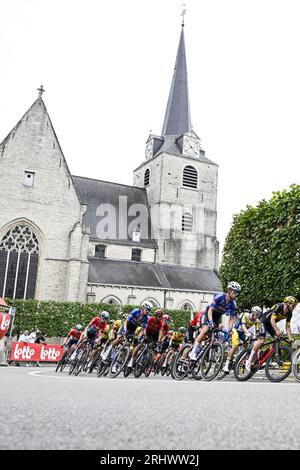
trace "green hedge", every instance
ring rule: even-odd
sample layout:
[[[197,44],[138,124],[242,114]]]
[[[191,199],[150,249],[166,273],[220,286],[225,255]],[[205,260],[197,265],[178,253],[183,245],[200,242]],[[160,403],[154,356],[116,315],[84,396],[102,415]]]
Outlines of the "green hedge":
[[[8,305],[16,307],[16,313],[13,334],[18,335],[21,331],[28,330],[32,330],[37,328],[49,337],[62,336],[66,335],[73,326],[79,323],[83,325],[87,325],[93,316],[97,315],[99,311],[104,310],[108,311],[113,319],[118,319],[125,313],[129,313],[134,308],[138,307],[127,305],[121,307],[113,305],[101,304],[84,304],[76,302],[57,302],[53,301],[19,300],[14,300],[6,299]],[[181,326],[186,326],[190,320],[190,312],[183,310],[171,310],[163,309],[165,313],[169,314],[173,320],[172,329],[176,329]]]

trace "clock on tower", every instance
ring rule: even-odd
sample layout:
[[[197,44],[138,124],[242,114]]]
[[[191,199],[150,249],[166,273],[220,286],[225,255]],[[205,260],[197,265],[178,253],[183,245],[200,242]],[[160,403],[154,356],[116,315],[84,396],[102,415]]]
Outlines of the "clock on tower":
[[[184,136],[183,145],[183,149],[182,153],[185,155],[192,157],[198,157],[200,152],[200,144],[199,140],[194,137],[188,136]]]

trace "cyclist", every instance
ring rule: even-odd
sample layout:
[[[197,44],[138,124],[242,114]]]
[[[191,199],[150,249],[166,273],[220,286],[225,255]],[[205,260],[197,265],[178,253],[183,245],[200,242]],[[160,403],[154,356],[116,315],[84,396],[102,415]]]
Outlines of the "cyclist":
[[[173,333],[170,339],[168,351],[164,362],[163,367],[166,367],[168,362],[169,357],[170,357],[178,350],[180,346],[184,341],[186,337],[187,329],[184,327],[179,327],[178,332],[173,332]]]
[[[276,324],[282,320],[286,320],[286,332],[289,340],[291,344],[293,341],[290,324],[292,318],[293,312],[298,302],[296,298],[292,296],[287,296],[282,303],[279,303],[275,305],[269,310],[264,313],[262,317],[260,332],[258,341],[254,344],[249,358],[246,362],[245,367],[247,371],[250,371],[251,369],[252,360],[259,350],[263,345],[265,341],[267,333],[273,338],[281,336],[281,332]]]
[[[94,345],[96,338],[101,340],[102,334],[106,327],[110,316],[107,311],[102,311],[99,316],[93,317],[88,325],[85,329],[76,347],[76,351],[81,348],[83,344],[88,340]]]
[[[261,307],[257,306],[252,307],[250,312],[246,312],[240,315],[232,330],[232,346],[228,353],[226,362],[223,371],[229,373],[231,369],[231,366],[234,355],[239,345],[239,342],[241,341],[246,345],[247,341],[251,336],[249,329],[253,327],[255,328],[256,334],[258,334],[260,327],[260,319],[263,313]]]
[[[136,329],[140,326],[142,327],[139,339],[144,336],[148,322],[149,318],[149,313],[151,308],[147,303],[139,309],[133,309],[131,313],[125,321],[119,330],[116,338],[102,356],[102,359],[105,361],[113,348],[114,348],[123,341],[123,336],[127,334],[134,335]]]
[[[114,321],[111,327],[109,338],[111,340],[112,340],[116,339],[118,332],[120,329],[122,325],[123,321],[122,319],[119,319]],[[127,319],[127,316],[126,317]]]
[[[64,341],[63,346],[64,348],[69,349],[78,343],[82,333],[83,327],[81,324],[77,324],[75,327],[70,330],[67,336]]]
[[[190,321],[188,329],[188,340],[190,343],[194,343],[194,334],[200,327],[200,325],[201,319],[204,313],[204,311],[200,311],[194,316],[193,320]]]
[[[201,330],[199,336],[197,337],[191,352],[190,353],[190,360],[197,360],[198,354],[200,350],[202,341],[209,330],[215,326],[219,326],[223,314],[227,314],[230,318],[229,323],[229,331],[233,325],[236,318],[236,304],[235,300],[236,296],[241,290],[241,286],[236,282],[232,281],[228,284],[226,293],[220,293],[215,295],[211,304],[207,307],[205,312],[201,318]]]
[[[145,335],[142,334],[142,330],[139,336],[139,341],[137,346],[133,349],[132,355],[128,364],[128,368],[132,368],[135,358],[140,350],[142,345],[141,340],[144,336],[148,340],[156,343],[160,343],[162,339],[163,331],[163,321],[162,323],[163,311],[159,309],[154,312],[153,316],[150,316],[148,322],[146,326],[146,331]]]
[[[162,325],[163,323],[162,334],[163,338],[166,338],[170,329],[170,325],[171,321],[172,321],[170,316],[166,314],[165,313],[162,317]]]

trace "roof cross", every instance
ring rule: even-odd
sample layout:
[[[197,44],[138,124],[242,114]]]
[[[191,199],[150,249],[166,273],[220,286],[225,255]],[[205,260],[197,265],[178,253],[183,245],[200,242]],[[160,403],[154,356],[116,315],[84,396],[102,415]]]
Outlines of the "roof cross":
[[[182,18],[182,27],[184,27],[185,23],[184,18],[185,20],[185,15],[187,11],[186,7],[185,9],[186,5],[187,4],[183,3],[183,10],[181,14]]]
[[[41,85],[39,89],[37,89],[39,92],[39,98],[42,98],[42,95],[45,91],[43,87],[43,85]]]

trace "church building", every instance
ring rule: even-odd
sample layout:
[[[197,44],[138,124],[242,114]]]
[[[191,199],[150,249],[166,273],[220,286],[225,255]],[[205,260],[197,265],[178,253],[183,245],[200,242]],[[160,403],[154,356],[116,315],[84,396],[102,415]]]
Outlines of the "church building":
[[[184,30],[183,23],[174,72],[162,128],[161,135],[150,134],[146,143],[145,156],[133,173],[133,186],[73,175],[70,171],[44,103],[42,86],[36,100],[0,145],[0,297],[23,299],[55,300],[139,305],[145,303],[166,308],[196,310],[205,308],[213,293],[220,291],[221,285],[217,272],[219,247],[216,235],[218,166],[206,157],[199,138],[191,124]]]

